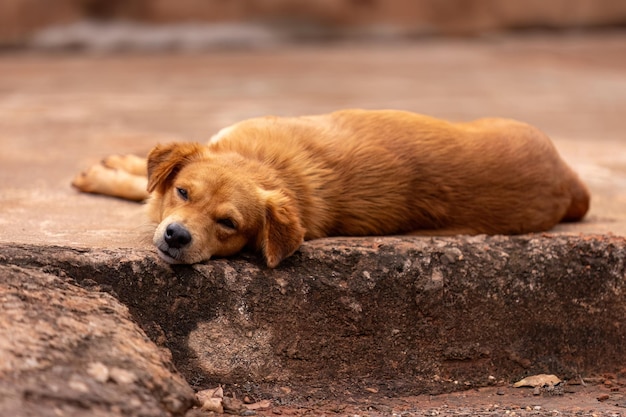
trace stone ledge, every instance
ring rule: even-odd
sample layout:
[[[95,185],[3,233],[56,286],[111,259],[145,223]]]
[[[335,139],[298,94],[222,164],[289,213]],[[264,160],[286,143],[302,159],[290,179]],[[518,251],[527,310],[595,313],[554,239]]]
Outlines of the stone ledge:
[[[128,309],[108,294],[82,289],[61,278],[38,271],[0,264],[0,413],[4,416],[147,416],[183,415],[194,402],[193,391],[180,375],[174,371],[169,353],[155,346],[131,319]]]
[[[626,238],[605,236],[530,235],[517,237],[397,238],[338,238],[309,242],[277,269],[267,269],[252,255],[231,259],[217,259],[204,264],[171,267],[162,263],[152,251],[128,250],[107,251],[45,246],[0,245],[0,264],[31,268],[71,278],[85,288],[108,291],[129,307],[133,316],[156,343],[171,350],[175,365],[196,389],[226,383],[239,393],[277,398],[334,395],[373,389],[382,395],[433,393],[486,385],[493,381],[509,381],[534,373],[554,373],[565,379],[623,370],[622,358],[626,357],[626,328],[621,325],[626,314]]]

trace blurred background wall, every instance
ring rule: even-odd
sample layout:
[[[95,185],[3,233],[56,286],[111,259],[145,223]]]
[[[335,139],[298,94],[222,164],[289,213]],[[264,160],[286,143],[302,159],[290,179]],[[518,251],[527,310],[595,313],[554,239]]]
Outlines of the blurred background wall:
[[[131,22],[142,25],[229,23],[262,25],[267,28],[279,30],[293,37],[306,37],[329,38],[356,35],[405,37],[439,35],[467,36],[511,30],[530,29],[585,29],[626,25],[626,0],[620,0],[0,0],[0,46],[19,46],[27,44],[37,34],[46,29],[86,22]]]

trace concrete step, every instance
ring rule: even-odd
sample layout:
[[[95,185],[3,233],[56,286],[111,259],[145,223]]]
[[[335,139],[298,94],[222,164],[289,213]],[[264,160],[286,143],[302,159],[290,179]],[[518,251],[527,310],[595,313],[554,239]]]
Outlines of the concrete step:
[[[283,388],[300,397],[373,389],[384,395],[434,393],[488,385],[500,381],[510,382],[528,375],[549,372],[569,381],[600,374],[624,372],[623,359],[626,355],[626,329],[622,324],[626,311],[626,239],[619,237],[593,236],[544,235],[513,237],[397,238],[327,239],[309,242],[277,269],[269,270],[253,255],[239,259],[217,259],[205,264],[172,267],[161,262],[152,251],[83,249],[50,246],[0,245],[0,263],[44,271],[75,280],[78,285],[113,294],[129,307],[135,319],[156,343],[171,350],[176,366],[196,389],[226,383],[264,396],[285,397]]]

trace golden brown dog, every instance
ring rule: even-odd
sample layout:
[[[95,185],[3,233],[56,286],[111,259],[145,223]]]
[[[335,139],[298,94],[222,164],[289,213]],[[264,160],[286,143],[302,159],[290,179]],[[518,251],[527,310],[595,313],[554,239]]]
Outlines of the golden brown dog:
[[[304,240],[332,236],[349,236],[411,234],[434,235],[469,234],[516,234],[548,230],[561,221],[581,220],[589,208],[589,194],[585,186],[560,157],[547,136],[529,125],[507,119],[482,119],[469,123],[453,123],[403,111],[344,110],[325,115],[290,118],[268,117],[247,120],[221,130],[206,146],[189,142],[155,146],[146,160],[136,157],[112,157],[75,178],[73,185],[83,191],[100,193],[136,200],[148,199],[149,216],[158,224],[153,240],[162,258],[171,263],[195,263],[216,256],[229,256],[248,247],[262,252],[269,267],[273,267],[297,250]]]

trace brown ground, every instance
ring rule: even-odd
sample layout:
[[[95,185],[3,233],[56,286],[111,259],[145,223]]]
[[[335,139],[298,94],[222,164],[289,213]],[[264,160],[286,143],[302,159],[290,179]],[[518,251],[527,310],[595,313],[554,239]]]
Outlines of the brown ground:
[[[369,398],[352,398],[346,401],[314,401],[293,405],[273,405],[267,409],[258,411],[258,415],[313,416],[328,415],[372,416],[502,416],[613,416],[617,417],[626,415],[626,400],[622,392],[626,388],[613,386],[609,387],[599,383],[565,387],[565,393],[559,395],[542,394],[534,396],[532,388],[491,387],[439,395],[375,399]]]
[[[353,47],[339,44],[331,47],[281,48],[266,51],[194,54],[112,56],[15,54],[0,57],[0,242],[115,249],[143,246],[135,236],[143,215],[136,204],[78,194],[68,186],[74,174],[108,153],[123,152],[143,153],[157,142],[178,139],[204,140],[221,127],[241,119],[262,114],[296,114],[324,112],[347,107],[400,108],[463,121],[488,115],[517,118],[537,125],[553,137],[558,148],[591,187],[593,204],[586,223],[560,226],[557,231],[626,234],[626,34],[618,33],[583,37],[574,36],[480,39]],[[316,415],[624,415],[621,379],[613,379],[611,384],[566,385],[563,395],[532,396],[532,390],[499,386],[432,397],[386,398],[375,392],[366,397],[342,393],[340,401],[329,399],[275,405],[259,414]]]
[[[626,415],[626,400],[623,394],[624,386],[606,386],[602,384],[589,384],[585,386],[567,386],[563,395],[553,395],[547,394],[533,395],[533,388],[490,387],[434,396],[424,396],[374,399],[368,398],[353,398],[346,401],[314,401],[295,405],[273,406],[268,409],[258,411],[258,415],[315,416],[324,415],[328,416],[339,415],[362,416],[487,416],[613,416],[617,417]]]

